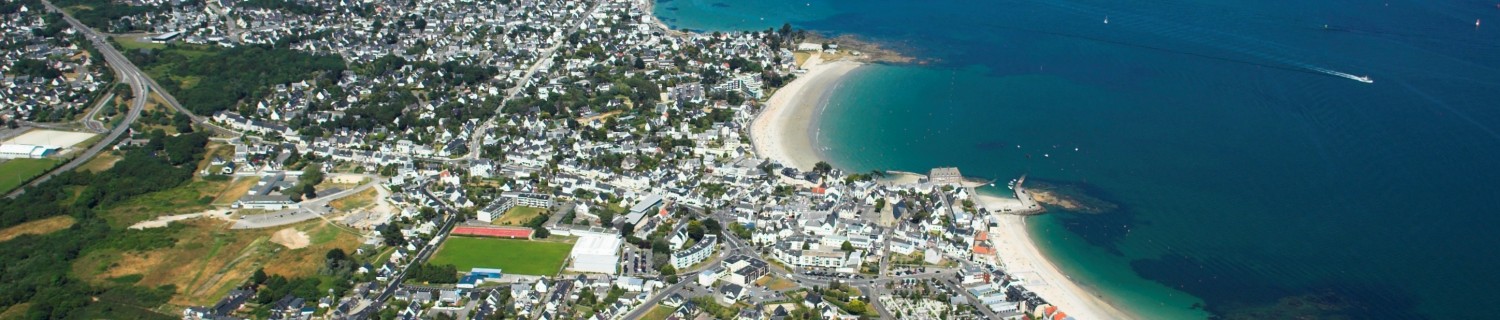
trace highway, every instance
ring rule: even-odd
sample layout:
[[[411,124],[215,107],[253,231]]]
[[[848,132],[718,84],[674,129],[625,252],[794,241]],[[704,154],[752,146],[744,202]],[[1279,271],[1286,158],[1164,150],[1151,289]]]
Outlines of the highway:
[[[71,170],[89,161],[125,133],[133,122],[138,119],[144,106],[151,88],[143,84],[148,78],[140,74],[134,66],[92,29],[80,22],[64,11],[60,10],[49,1],[42,1],[49,11],[61,13],[66,21],[75,29],[80,30],[91,43],[105,56],[105,60],[117,74],[117,78],[130,85],[136,97],[125,117],[104,139],[100,139],[82,153],[74,156],[69,162],[58,167],[35,179],[24,186],[17,188],[5,196],[13,198],[23,193],[25,189],[48,180],[57,174]]]

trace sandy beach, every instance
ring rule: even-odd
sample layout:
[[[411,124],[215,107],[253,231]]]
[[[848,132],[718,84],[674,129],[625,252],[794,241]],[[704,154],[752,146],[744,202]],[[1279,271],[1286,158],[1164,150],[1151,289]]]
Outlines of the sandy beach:
[[[816,121],[822,105],[832,91],[849,72],[862,65],[858,62],[848,61],[821,62],[816,54],[803,65],[808,71],[774,93],[751,127],[751,139],[758,154],[780,164],[802,170],[810,170],[819,160],[819,154],[813,144]]]
[[[990,238],[1005,269],[1008,273],[1024,279],[1026,287],[1076,319],[1133,319],[1138,318],[1114,307],[1075,283],[1064,275],[1053,263],[1045,258],[1029,235],[1024,216],[1007,214],[999,214],[1000,222],[998,228],[992,229]],[[1006,208],[1018,209],[1023,207],[1018,199],[981,194],[977,197],[983,205],[992,212],[1001,211]]]

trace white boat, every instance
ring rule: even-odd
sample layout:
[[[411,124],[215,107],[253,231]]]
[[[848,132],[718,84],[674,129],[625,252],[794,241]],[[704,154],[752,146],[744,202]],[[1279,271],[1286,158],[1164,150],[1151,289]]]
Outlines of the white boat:
[[[1107,16],[1106,16],[1103,21],[1104,24],[1108,24],[1109,22],[1109,20]]]
[[[1356,79],[1355,80],[1365,83],[1373,83],[1373,80],[1367,76],[1359,76],[1354,78]]]

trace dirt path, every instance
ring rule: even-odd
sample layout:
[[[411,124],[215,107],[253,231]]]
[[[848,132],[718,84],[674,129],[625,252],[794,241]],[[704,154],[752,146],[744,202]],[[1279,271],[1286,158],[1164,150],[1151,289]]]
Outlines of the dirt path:
[[[300,249],[308,246],[310,242],[309,236],[304,232],[291,228],[285,228],[272,235],[271,241],[275,243],[280,244],[290,249]]]
[[[216,209],[196,213],[164,216],[150,220],[139,222],[129,227],[131,229],[138,229],[159,228],[168,226],[171,222],[203,217],[210,217],[223,219],[227,221],[226,217],[230,210]]]

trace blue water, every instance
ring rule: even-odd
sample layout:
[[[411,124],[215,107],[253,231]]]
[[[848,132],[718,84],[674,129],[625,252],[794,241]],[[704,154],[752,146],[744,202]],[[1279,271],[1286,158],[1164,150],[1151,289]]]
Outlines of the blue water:
[[[786,23],[821,32],[862,36],[930,62],[922,65],[877,65],[858,69],[835,94],[823,118],[820,140],[835,165],[859,171],[877,169],[920,171],[936,166],[959,166],[968,175],[1009,179],[1022,174],[1120,205],[1115,211],[1094,214],[1060,211],[1030,220],[1035,239],[1077,280],[1131,311],[1154,318],[1193,318],[1214,315],[1230,318],[1488,318],[1500,313],[1493,289],[1500,288],[1500,232],[1500,204],[1500,75],[1500,7],[1483,1],[1265,1],[1231,0],[1125,2],[1092,0],[960,1],[824,0],[673,0],[658,3],[656,13],[675,27],[699,30],[761,30]],[[1376,82],[1369,85],[1333,74],[1369,75]],[[1491,21],[1492,26],[1474,27],[1475,18]]]

